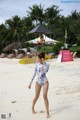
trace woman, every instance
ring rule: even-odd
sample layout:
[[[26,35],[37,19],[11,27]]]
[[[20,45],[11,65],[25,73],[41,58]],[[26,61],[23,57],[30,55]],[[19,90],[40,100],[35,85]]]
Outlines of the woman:
[[[45,61],[44,58],[45,60],[45,53],[41,53],[39,54],[38,55],[38,62],[40,62],[36,65],[34,74],[31,81],[29,85],[29,89],[30,89],[33,81],[36,75],[36,72],[38,77],[38,78],[35,85],[35,96],[33,100],[32,109],[32,113],[35,114],[36,113],[34,107],[39,97],[42,86],[43,86],[43,96],[46,109],[47,114],[47,118],[49,118],[50,117],[49,112],[49,104],[47,96],[49,85],[49,83],[47,79],[46,74],[48,72],[49,66]]]

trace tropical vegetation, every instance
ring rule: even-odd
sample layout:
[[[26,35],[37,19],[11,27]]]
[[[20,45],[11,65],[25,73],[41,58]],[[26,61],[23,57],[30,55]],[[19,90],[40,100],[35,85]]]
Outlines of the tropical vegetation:
[[[70,47],[71,46],[74,44],[77,44],[75,45],[80,46],[80,12],[74,11],[72,11],[72,13],[66,17],[60,14],[61,11],[58,6],[52,5],[52,6],[45,9],[44,10],[44,6],[42,4],[38,5],[36,4],[32,6],[31,6],[27,12],[27,16],[21,18],[17,15],[12,17],[12,18],[5,21],[5,23],[0,25],[0,51],[2,51],[4,47],[13,42],[20,42],[23,48],[25,46],[27,47],[27,44],[25,45],[25,41],[27,41],[38,36],[37,34],[29,34],[29,31],[33,28],[38,24],[41,23],[51,30],[52,32],[52,34],[47,36],[54,38],[56,40],[60,41],[64,43],[65,41],[65,30],[67,30],[67,37],[66,41]],[[48,49],[52,51],[52,50],[53,49],[48,47]],[[55,46],[54,49],[56,51],[57,51]],[[59,46],[61,45],[56,45]]]

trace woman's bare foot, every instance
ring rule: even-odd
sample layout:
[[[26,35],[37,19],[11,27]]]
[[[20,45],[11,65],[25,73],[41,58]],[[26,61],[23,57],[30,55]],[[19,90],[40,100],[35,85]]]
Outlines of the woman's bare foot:
[[[36,114],[35,110],[33,109],[32,108],[32,113],[35,114]]]
[[[48,114],[47,112],[47,117],[45,118],[50,118],[49,112]]]

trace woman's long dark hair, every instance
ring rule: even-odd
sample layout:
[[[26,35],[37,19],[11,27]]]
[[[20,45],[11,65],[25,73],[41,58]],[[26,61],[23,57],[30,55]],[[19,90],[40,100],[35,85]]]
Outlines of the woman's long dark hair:
[[[38,56],[41,60],[42,58],[45,59],[45,52],[41,52],[43,53],[39,53]]]

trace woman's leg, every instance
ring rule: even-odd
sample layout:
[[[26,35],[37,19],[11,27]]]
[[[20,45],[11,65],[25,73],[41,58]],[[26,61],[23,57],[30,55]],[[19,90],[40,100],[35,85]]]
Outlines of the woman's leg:
[[[49,118],[50,117],[49,112],[49,104],[47,96],[49,85],[48,81],[44,84],[43,89],[43,96],[46,109],[47,114],[47,118]]]
[[[39,97],[41,89],[41,87],[36,81],[35,90],[35,96],[33,100],[32,109],[32,113],[35,114],[36,113],[34,109],[35,103],[36,105],[37,100]]]

